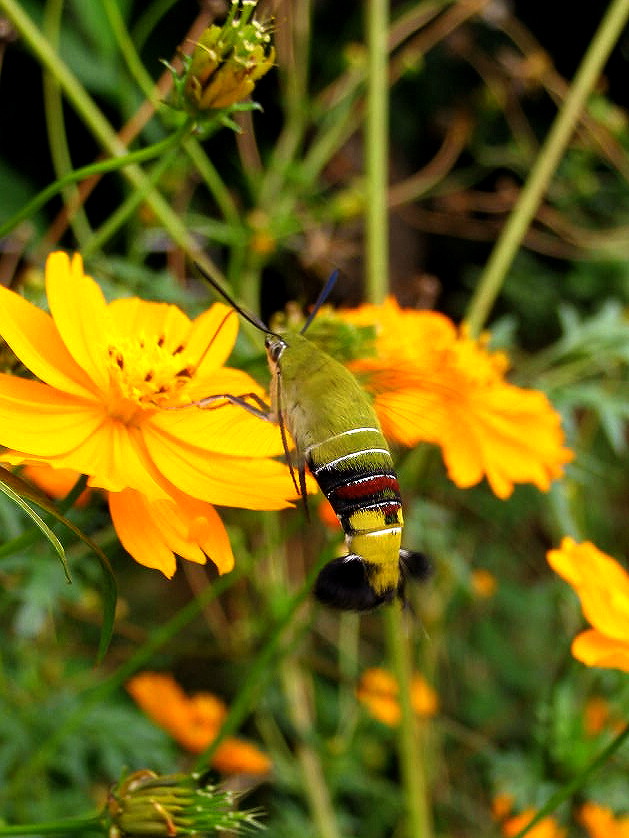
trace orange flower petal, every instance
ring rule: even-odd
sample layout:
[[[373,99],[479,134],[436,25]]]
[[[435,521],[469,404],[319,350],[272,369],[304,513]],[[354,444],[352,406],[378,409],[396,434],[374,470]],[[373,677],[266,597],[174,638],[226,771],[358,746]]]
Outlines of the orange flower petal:
[[[187,344],[187,348],[197,367],[196,372],[197,378],[202,379],[219,370],[231,353],[238,333],[238,319],[237,312],[232,308],[221,303],[215,303],[209,309],[194,320]]]
[[[134,297],[114,300],[108,306],[110,325],[112,331],[118,336],[141,336],[147,339],[161,339],[167,349],[172,352],[178,347],[186,343],[192,327],[192,322],[179,308],[171,304],[147,301]]]
[[[40,488],[51,498],[65,498],[74,487],[81,474],[69,469],[55,469],[46,463],[41,464],[28,464],[21,470],[21,476]],[[75,501],[75,506],[80,507],[87,505],[92,494],[90,490],[84,490]]]
[[[420,673],[416,673],[412,676],[411,685],[411,703],[414,711],[417,715],[425,717],[432,716],[437,713],[439,705],[438,697],[436,692],[423,677]]]
[[[146,454],[139,431],[120,422],[110,420],[103,421],[97,431],[86,437],[71,451],[55,457],[45,457],[56,468],[70,468],[89,476],[88,486],[116,493],[129,488],[142,492],[151,500],[163,499],[169,496],[163,480]]]
[[[140,564],[160,570],[170,579],[176,570],[176,555],[197,563],[204,564],[208,555],[221,574],[233,569],[234,558],[226,531],[216,511],[208,504],[177,494],[176,499],[158,500],[150,503],[145,496],[137,492],[128,490],[109,494],[109,504],[113,523],[122,545]]]
[[[107,391],[109,380],[105,361],[109,342],[107,305],[100,288],[90,276],[84,275],[82,257],[76,253],[71,261],[66,253],[56,252],[49,255],[46,265],[46,289],[50,310],[61,337],[70,354],[101,391]]]
[[[608,668],[616,668],[629,673],[629,640],[623,641],[611,638],[593,629],[589,629],[576,636],[573,641],[571,650],[574,657],[589,666]]]
[[[559,550],[548,551],[547,559],[552,568],[573,586],[580,599],[584,614],[590,623],[602,633],[622,641],[629,636],[629,575],[615,560],[600,551],[590,542],[577,543],[572,539],[567,537],[562,540]]]
[[[288,507],[296,495],[287,467],[272,460],[264,459],[251,459],[213,454],[162,433],[154,425],[144,429],[144,436],[148,450],[159,471],[179,489],[190,496],[206,500],[212,504],[253,509],[277,510]]]
[[[146,503],[142,495],[132,490],[127,490],[120,492],[110,492],[108,498],[112,522],[122,546],[136,561],[144,566],[160,570],[168,578],[172,578],[176,569],[176,559],[173,552],[157,530],[151,528],[152,521],[147,519]]]
[[[39,379],[60,390],[81,397],[90,397],[95,387],[67,350],[51,317],[12,291],[0,285],[0,333],[16,355]]]
[[[233,774],[240,773],[258,775],[268,774],[272,767],[271,759],[254,745],[237,737],[227,737],[217,748],[211,762],[212,766],[224,774]]]
[[[578,815],[578,820],[587,830],[590,838],[629,838],[629,817],[615,817],[611,809],[600,805],[592,801],[587,801],[581,808]]]
[[[126,684],[127,690],[141,709],[159,725],[167,729],[172,722],[173,718],[187,714],[188,698],[174,678],[168,673],[145,671],[134,675]]]
[[[68,394],[42,383],[0,373],[0,444],[10,448],[22,450],[38,457],[55,457],[72,451],[99,430],[104,420],[103,413],[98,403]]]
[[[424,440],[441,446],[450,478],[461,487],[475,485],[485,475],[495,495],[505,499],[511,494],[515,483],[530,482],[545,492],[562,471],[564,464],[572,459],[572,453],[564,446],[559,416],[542,393],[513,386],[502,380],[508,362],[503,354],[486,350],[484,339],[473,342],[462,328],[459,332],[448,319],[438,313],[403,310],[391,298],[381,306],[364,306],[354,312],[343,312],[342,319],[363,325],[375,324],[377,357],[362,359],[349,365],[353,371],[365,377],[365,385],[375,396],[375,407],[385,436],[410,446]]]
[[[543,818],[526,833],[528,838],[565,838],[566,834],[566,830],[558,825],[556,821],[550,817]],[[509,838],[518,835],[523,828],[532,820],[536,813],[533,808],[525,810],[519,814],[509,818],[503,822],[502,828],[503,834]]]
[[[210,405],[200,408],[195,406],[156,413],[151,419],[151,427],[174,441],[187,445],[194,439],[196,448],[206,451],[210,455],[218,454],[260,458],[283,454],[283,446],[279,426],[255,416],[239,405],[222,402],[214,406]],[[228,387],[218,392],[235,393],[244,393],[241,388]],[[234,377],[221,375],[216,377],[229,379]]]

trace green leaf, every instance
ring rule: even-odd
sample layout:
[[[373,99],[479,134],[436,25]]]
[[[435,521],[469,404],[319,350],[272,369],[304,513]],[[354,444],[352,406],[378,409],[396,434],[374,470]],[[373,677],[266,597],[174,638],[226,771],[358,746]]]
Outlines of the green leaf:
[[[117,597],[117,588],[112,568],[107,556],[97,544],[80,530],[75,524],[59,512],[53,501],[37,489],[29,484],[16,474],[0,466],[0,489],[26,512],[47,537],[60,555],[68,580],[71,581],[63,547],[52,531],[24,500],[26,498],[42,508],[76,535],[95,553],[101,566],[103,581],[103,622],[99,641],[98,660],[102,661],[112,637]]]
[[[43,520],[16,491],[7,484],[16,476],[7,471],[6,474],[10,475],[10,480],[7,480],[4,474],[6,470],[0,467],[0,490],[23,510],[31,519],[47,538],[59,556],[64,570],[67,581],[71,584],[72,581],[63,546],[57,537]]]

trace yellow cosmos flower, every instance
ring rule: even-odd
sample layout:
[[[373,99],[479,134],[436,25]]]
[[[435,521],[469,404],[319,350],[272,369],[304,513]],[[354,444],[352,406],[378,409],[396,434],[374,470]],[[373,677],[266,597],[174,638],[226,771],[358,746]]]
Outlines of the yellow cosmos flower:
[[[200,692],[188,697],[170,674],[146,671],[137,674],[125,686],[140,708],[158,725],[165,730],[184,748],[194,754],[199,754],[207,749],[216,736],[227,714],[227,707],[221,699],[208,692]],[[240,773],[265,774],[271,770],[271,760],[254,745],[237,737],[226,737],[218,747],[212,759],[212,766],[226,774]]]
[[[140,562],[173,576],[176,554],[201,563],[208,554],[222,573],[234,565],[225,530],[212,504],[265,510],[285,508],[296,496],[287,468],[270,457],[283,451],[279,429],[233,404],[217,402],[204,410],[191,403],[212,395],[254,393],[264,398],[264,391],[244,372],[223,366],[236,340],[238,325],[234,311],[219,302],[192,321],[175,306],[126,297],[107,304],[98,285],[84,273],[81,257],[57,252],[50,255],[46,265],[46,289],[51,315],[44,312],[13,292],[0,286],[0,333],[20,360],[40,381],[0,373],[0,444],[12,449],[1,457],[11,463],[43,464],[88,475],[88,485],[108,492],[113,521],[124,546]]]
[[[589,666],[607,667],[629,671],[629,575],[616,561],[596,548],[591,542],[578,543],[570,537],[564,537],[559,549],[548,551],[547,559],[552,568],[573,587],[580,599],[584,615],[592,627],[578,635],[572,642],[572,655]]]
[[[396,680],[392,674],[386,670],[378,667],[366,669],[362,675],[357,688],[357,698],[365,705],[371,716],[389,726],[394,727],[399,723],[401,716],[401,711],[398,698],[399,688]],[[414,712],[419,716],[427,717],[435,715],[438,709],[438,700],[436,692],[419,673],[414,673],[411,682],[411,702]]]
[[[629,816],[615,817],[611,809],[602,806],[594,802],[586,802],[580,809],[578,817],[579,822],[585,827],[590,838],[629,838]]]
[[[503,379],[509,362],[503,353],[488,351],[483,340],[472,340],[445,316],[436,312],[401,309],[392,297],[380,306],[368,305],[340,313],[343,319],[358,326],[376,326],[375,357],[353,361],[350,366],[375,396],[375,405],[385,436],[410,447],[421,441],[435,443],[441,447],[450,478],[460,487],[475,486],[485,475],[495,494],[501,498],[509,497],[515,483],[532,483],[547,492],[552,481],[561,476],[564,464],[572,459],[572,453],[565,447],[559,416],[541,392],[511,385]]]

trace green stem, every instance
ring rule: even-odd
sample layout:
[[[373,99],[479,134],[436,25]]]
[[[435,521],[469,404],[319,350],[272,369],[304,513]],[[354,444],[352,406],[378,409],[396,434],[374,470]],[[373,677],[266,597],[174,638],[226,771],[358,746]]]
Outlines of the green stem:
[[[307,797],[317,835],[321,838],[341,838],[331,797],[319,755],[312,743],[313,720],[311,706],[311,692],[306,676],[299,663],[292,657],[288,657],[281,671],[284,690],[287,700],[290,717],[299,741],[296,746],[296,755],[302,775],[304,792]]]
[[[148,147],[120,156],[107,159],[90,164],[70,172],[44,189],[28,202],[13,216],[0,226],[0,238],[4,237],[22,221],[30,217],[49,201],[53,197],[64,190],[66,186],[86,179],[94,175],[100,175],[123,168],[131,164],[144,162],[159,156],[171,149],[174,134],[165,139]]]
[[[115,0],[102,0],[104,8],[109,24],[116,39],[118,47],[131,75],[142,91],[145,97],[157,108],[159,100],[155,92],[155,86],[153,80],[146,70],[127,29],[118,4]]]
[[[122,687],[131,676],[149,662],[154,654],[176,636],[214,599],[245,575],[247,568],[243,566],[209,584],[203,592],[183,608],[167,622],[154,630],[150,638],[141,648],[110,675],[93,688],[86,692],[79,706],[55,730],[52,735],[41,744],[39,748],[14,774],[11,783],[11,788],[16,789],[27,781],[40,768],[52,759],[55,752],[66,735],[77,727],[90,709],[106,701],[109,696]]]
[[[55,173],[58,179],[73,169],[66,131],[61,90],[54,76],[48,72],[43,73],[44,110],[50,150]],[[64,0],[53,0],[55,1],[46,3],[43,22],[43,29],[54,48],[58,47],[59,36]],[[80,245],[90,236],[91,229],[85,212],[81,206],[71,217],[72,229]],[[63,191],[65,205],[72,206],[78,197],[78,189],[74,186],[67,186]]]
[[[208,158],[199,142],[193,137],[186,137],[183,144],[186,153],[196,168],[226,221],[231,226],[236,227],[241,224],[238,208],[229,190],[216,169]]]
[[[324,556],[311,570],[299,591],[288,600],[257,657],[249,669],[247,678],[239,691],[217,736],[206,750],[197,760],[194,770],[201,771],[206,769],[221,742],[227,737],[235,733],[248,715],[254,705],[255,697],[267,679],[271,677],[275,671],[275,667],[283,654],[280,645],[286,632],[291,625],[298,609],[309,595],[317,575],[328,557]]]
[[[127,154],[127,149],[83,87],[24,10],[18,0],[0,0],[0,9],[15,27],[45,69],[53,75],[71,104],[105,151],[114,157]],[[219,282],[223,279],[220,270],[204,255],[199,253],[198,245],[187,229],[184,223],[162,195],[154,190],[147,194],[146,200],[173,240],[182,250],[199,261],[207,272]],[[146,188],[146,176],[141,168],[135,165],[128,165],[121,171],[135,189]]]
[[[407,818],[406,831],[407,838],[430,838],[433,834],[430,810],[428,800],[428,788],[424,767],[425,755],[421,752],[417,721],[411,702],[411,680],[412,670],[408,631],[403,618],[402,605],[398,601],[388,608],[384,614],[388,654],[399,689],[399,696],[401,716],[398,732],[398,749],[402,779],[404,788]]]
[[[514,838],[524,838],[538,822],[549,815],[559,806],[583,787],[591,776],[608,762],[612,756],[616,752],[629,736],[629,724],[619,733],[583,771],[552,795],[548,800],[539,810],[534,817]]]
[[[367,7],[367,42],[368,52],[367,105],[364,142],[365,148],[366,182],[365,254],[366,258],[366,295],[368,300],[375,304],[383,303],[388,290],[388,224],[387,201],[388,173],[388,75],[387,71],[388,51],[387,43],[388,29],[388,0],[369,0]]]
[[[75,833],[81,833],[86,830],[103,833],[103,826],[101,814],[80,818],[75,818],[31,824],[13,825],[0,825],[0,836],[30,836]]]
[[[126,222],[142,202],[146,200],[149,193],[158,183],[168,169],[179,152],[179,146],[184,136],[191,130],[192,122],[190,121],[181,126],[171,137],[171,142],[168,150],[154,167],[146,179],[144,186],[131,192],[120,206],[114,211],[94,234],[83,248],[82,253],[85,260],[89,259],[91,255],[100,250],[104,245]]]
[[[477,335],[481,331],[513,260],[576,126],[579,117],[612,49],[629,18],[629,0],[612,0],[598,29],[589,46],[561,108],[523,188],[515,208],[500,235],[470,303],[466,320],[472,334]]]

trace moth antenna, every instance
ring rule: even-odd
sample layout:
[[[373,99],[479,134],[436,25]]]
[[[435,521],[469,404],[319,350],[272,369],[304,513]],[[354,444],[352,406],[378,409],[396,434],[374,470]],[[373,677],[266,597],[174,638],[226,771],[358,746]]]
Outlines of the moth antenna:
[[[206,282],[236,310],[243,318],[260,331],[266,334],[272,334],[280,337],[276,333],[272,332],[266,324],[259,318],[253,314],[246,311],[240,306],[236,302],[224,288],[216,282],[198,262],[193,263]]]
[[[328,297],[338,279],[339,272],[336,268],[330,276],[315,303],[304,325],[300,331],[300,334],[304,334],[312,322],[314,318]]]

